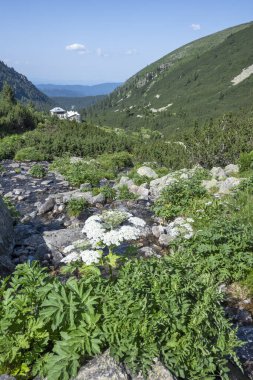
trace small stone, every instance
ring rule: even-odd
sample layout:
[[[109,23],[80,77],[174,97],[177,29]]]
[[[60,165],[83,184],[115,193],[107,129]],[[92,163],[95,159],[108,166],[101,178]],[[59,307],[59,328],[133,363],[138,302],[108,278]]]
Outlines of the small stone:
[[[20,195],[23,191],[20,189],[13,189],[13,194],[18,195]]]
[[[52,210],[55,204],[55,199],[53,197],[49,197],[45,202],[45,203],[40,206],[38,210],[38,214],[41,215],[42,215]]]
[[[163,227],[160,225],[156,226],[158,225],[154,225],[152,228],[152,232],[155,237],[158,238],[159,238],[162,233],[164,233],[164,227]]]
[[[46,186],[52,183],[54,181],[52,180],[45,180],[41,182],[41,185]]]
[[[143,247],[139,249],[139,253],[144,254],[145,257],[150,257],[155,256],[156,253],[155,252],[151,247]]]

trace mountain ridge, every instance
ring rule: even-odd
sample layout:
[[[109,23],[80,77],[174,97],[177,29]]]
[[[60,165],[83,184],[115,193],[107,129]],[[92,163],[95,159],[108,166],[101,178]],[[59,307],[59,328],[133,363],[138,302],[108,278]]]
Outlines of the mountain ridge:
[[[247,108],[247,112],[252,107],[251,86],[253,80],[252,76],[233,87],[231,81],[253,62],[253,22],[232,27],[191,42],[175,50],[149,65],[130,78],[121,86],[103,100],[88,110],[89,117],[93,121],[112,126],[134,129],[138,129],[144,126],[154,129],[166,130],[170,133],[177,128],[185,128],[187,124],[192,126],[196,122],[207,120],[214,117],[218,117],[227,112],[236,111],[243,107]]]
[[[24,103],[32,101],[35,105],[40,106],[48,106],[52,104],[52,101],[44,94],[35,87],[32,82],[28,80],[26,76],[22,74],[17,72],[14,68],[8,66],[2,61],[0,61],[0,92],[4,83],[7,82],[12,88],[15,94],[16,99]]]
[[[89,96],[106,95],[113,91],[116,88],[122,84],[121,82],[107,82],[103,83],[94,85],[67,85],[45,84],[37,84],[36,87],[45,94],[50,97],[76,97]]]

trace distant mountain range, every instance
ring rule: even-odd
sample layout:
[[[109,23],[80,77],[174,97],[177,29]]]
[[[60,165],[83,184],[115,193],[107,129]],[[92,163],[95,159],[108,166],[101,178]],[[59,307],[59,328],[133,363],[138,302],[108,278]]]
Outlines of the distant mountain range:
[[[15,93],[15,97],[19,100],[23,102],[28,102],[30,101],[41,107],[47,107],[51,105],[52,101],[43,93],[36,88],[24,75],[19,73],[12,68],[7,66],[4,62],[0,61],[0,91],[5,81],[11,86]]]
[[[84,85],[66,85],[44,84],[40,84],[36,85],[37,88],[49,97],[82,97],[89,96],[106,95],[110,93],[122,84],[120,83],[101,83],[103,84],[91,85],[92,86]]]
[[[88,110],[88,117],[92,121],[110,126],[128,128],[137,130],[142,127],[161,130],[169,134],[177,129],[181,130],[200,122],[202,123],[216,117],[221,117],[224,113],[233,112],[240,112],[247,113],[253,111],[253,22],[230,28],[192,42],[168,54],[145,68],[133,76],[111,94],[100,101]]]

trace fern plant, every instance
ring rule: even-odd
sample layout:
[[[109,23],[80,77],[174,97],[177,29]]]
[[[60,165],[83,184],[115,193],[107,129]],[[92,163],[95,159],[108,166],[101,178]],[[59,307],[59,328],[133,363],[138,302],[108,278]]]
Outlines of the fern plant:
[[[52,277],[36,263],[18,265],[9,285],[5,281],[0,288],[1,305],[0,310],[0,373],[7,373],[13,375],[18,379],[30,379],[34,375],[38,374],[47,376],[48,380],[67,379],[76,375],[79,364],[80,358],[89,357],[99,352],[103,342],[100,325],[99,300],[102,286],[102,279],[96,271],[89,273],[80,281],[71,277],[65,285],[57,279]]]

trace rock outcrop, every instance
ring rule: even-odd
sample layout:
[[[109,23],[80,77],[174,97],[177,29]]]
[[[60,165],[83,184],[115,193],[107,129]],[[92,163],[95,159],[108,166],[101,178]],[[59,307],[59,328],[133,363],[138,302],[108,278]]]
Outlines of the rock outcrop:
[[[141,375],[131,376],[128,372],[123,365],[119,364],[110,356],[108,350],[105,353],[93,359],[79,370],[78,374],[75,380],[130,380],[128,379],[137,380],[144,380],[144,377]],[[177,380],[159,361],[156,361],[152,367],[148,375],[147,380]]]

